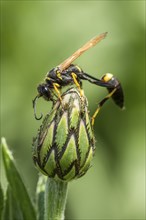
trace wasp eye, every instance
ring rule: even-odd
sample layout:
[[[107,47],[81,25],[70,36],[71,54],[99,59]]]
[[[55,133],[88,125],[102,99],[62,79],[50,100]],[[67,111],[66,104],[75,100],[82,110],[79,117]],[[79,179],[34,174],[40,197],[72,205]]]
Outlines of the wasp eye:
[[[40,84],[37,88],[39,94],[42,96],[48,91],[48,87],[44,84]]]
[[[51,95],[50,90],[47,84],[41,84],[39,85],[38,85],[37,89],[40,96],[44,96],[42,97],[46,100],[51,100]]]

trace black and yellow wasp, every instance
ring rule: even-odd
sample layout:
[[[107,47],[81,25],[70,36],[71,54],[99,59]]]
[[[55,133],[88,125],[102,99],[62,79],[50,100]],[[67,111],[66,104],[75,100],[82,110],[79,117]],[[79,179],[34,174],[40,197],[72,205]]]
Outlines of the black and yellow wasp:
[[[82,80],[86,80],[93,84],[104,87],[106,87],[109,93],[98,105],[97,109],[94,114],[92,118],[92,124],[94,124],[94,120],[102,105],[111,97],[117,105],[121,108],[123,108],[124,104],[124,100],[123,91],[120,83],[119,82],[112,74],[108,73],[104,75],[101,79],[98,79],[84,72],[81,68],[76,65],[75,65],[71,63],[79,57],[79,56],[90,48],[94,46],[103,39],[104,39],[107,34],[107,32],[97,36],[89,41],[79,49],[75,52],[72,55],[59,65],[48,72],[45,78],[44,83],[38,85],[37,89],[38,93],[38,94],[33,101],[33,105],[35,117],[38,120],[42,118],[42,115],[38,118],[35,111],[36,101],[38,98],[43,97],[45,100],[54,102],[54,95],[58,96],[61,102],[61,94],[60,89],[65,86],[72,84],[75,84],[81,93],[82,93]]]

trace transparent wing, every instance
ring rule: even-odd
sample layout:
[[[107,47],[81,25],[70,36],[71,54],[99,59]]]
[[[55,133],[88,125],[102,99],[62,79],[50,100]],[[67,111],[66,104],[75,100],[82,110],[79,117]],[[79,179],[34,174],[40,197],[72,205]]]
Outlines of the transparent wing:
[[[75,52],[68,58],[58,66],[61,71],[62,71],[69,67],[71,63],[75,60],[86,51],[92,47],[93,47],[103,39],[106,37],[107,33],[106,31],[105,33],[103,33],[95,37],[90,40]]]

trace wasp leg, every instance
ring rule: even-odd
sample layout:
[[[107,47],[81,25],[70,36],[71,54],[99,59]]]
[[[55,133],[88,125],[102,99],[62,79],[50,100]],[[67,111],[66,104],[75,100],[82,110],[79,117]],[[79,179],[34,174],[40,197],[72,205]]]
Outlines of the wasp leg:
[[[58,96],[60,100],[61,102],[62,100],[61,95],[59,89],[57,89],[61,86],[57,83],[53,83],[53,85],[54,89]]]
[[[81,96],[83,96],[83,90],[82,90],[80,85],[78,81],[77,80],[77,75],[73,72],[72,71],[71,75],[75,84],[79,90]]]
[[[110,99],[115,92],[116,92],[117,88],[114,89],[103,99],[98,103],[98,106],[96,110],[91,119],[91,124],[94,125],[94,122],[96,117],[104,103],[108,100],[109,100],[109,97]]]

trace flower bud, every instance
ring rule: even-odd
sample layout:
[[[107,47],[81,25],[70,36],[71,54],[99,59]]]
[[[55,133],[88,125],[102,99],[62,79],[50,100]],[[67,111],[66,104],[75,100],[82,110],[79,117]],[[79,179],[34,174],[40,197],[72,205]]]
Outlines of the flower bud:
[[[51,178],[58,179],[64,181],[69,181],[73,179],[78,178],[84,175],[87,171],[90,166],[94,154],[95,148],[95,142],[91,123],[90,122],[90,116],[89,116],[87,100],[83,93],[82,96],[75,88],[71,88],[62,95],[62,101],[58,100],[54,105],[50,113],[46,115],[42,124],[38,132],[37,137],[33,141],[33,159],[35,164],[39,171]]]

